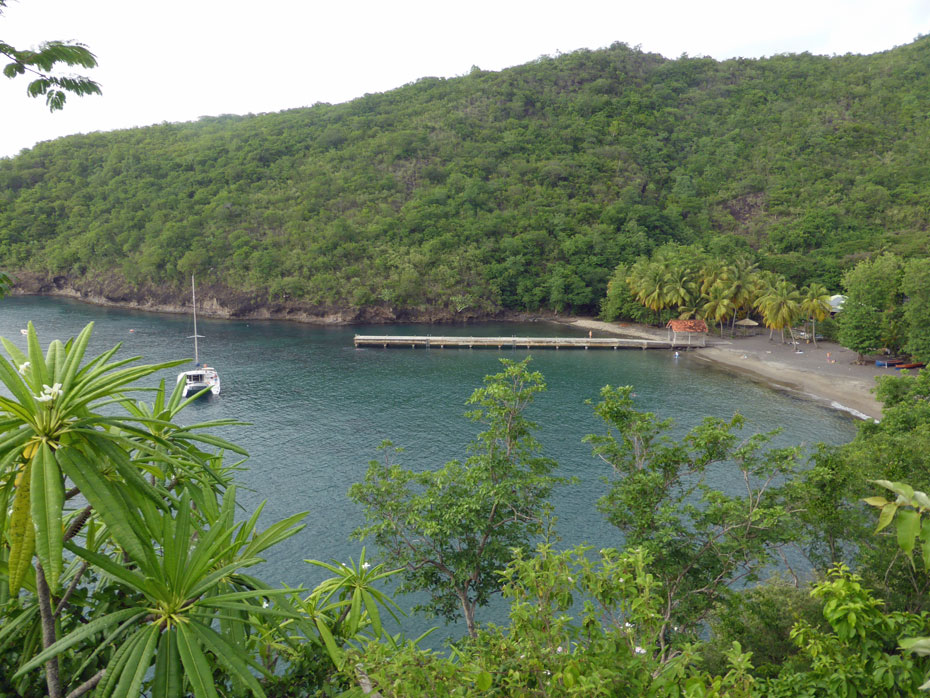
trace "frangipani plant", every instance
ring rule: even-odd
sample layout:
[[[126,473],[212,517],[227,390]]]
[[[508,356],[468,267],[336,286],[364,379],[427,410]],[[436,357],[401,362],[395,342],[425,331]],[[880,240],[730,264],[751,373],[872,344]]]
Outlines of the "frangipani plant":
[[[164,380],[156,389],[139,387],[138,380],[181,362],[131,367],[135,359],[113,360],[115,348],[82,364],[93,326],[68,343],[54,342],[42,353],[34,327],[29,324],[26,353],[2,339],[11,360],[0,359],[0,378],[10,396],[0,400],[0,693],[76,698],[90,691],[103,696],[212,696],[235,694],[264,695],[264,685],[277,679],[264,661],[263,647],[288,659],[287,651],[304,644],[318,657],[336,662],[345,644],[366,627],[381,633],[378,603],[393,612],[390,600],[371,586],[388,574],[360,559],[359,565],[327,566],[337,574],[303,600],[303,589],[274,588],[248,573],[269,548],[300,531],[303,514],[296,514],[259,531],[260,507],[244,521],[236,523],[236,490],[222,457],[227,451],[245,456],[245,450],[209,432],[238,422],[223,419],[181,427],[175,420],[191,400],[183,400],[177,387],[168,395]],[[129,398],[130,391],[154,391],[152,405]],[[315,616],[305,612],[305,602],[319,611]]]
[[[127,489],[148,500],[157,507],[165,507],[164,498],[153,485],[148,484],[132,458],[138,450],[154,453],[157,445],[165,446],[164,458],[170,459],[170,445],[144,428],[136,417],[110,416],[98,410],[121,399],[131,384],[154,372],[181,363],[173,362],[156,365],[129,366],[136,358],[110,362],[118,346],[81,365],[92,331],[91,323],[71,342],[52,341],[43,356],[33,323],[28,324],[26,354],[5,338],[0,339],[11,360],[0,359],[0,380],[12,397],[0,397],[0,479],[13,478],[12,511],[6,535],[10,546],[7,583],[14,596],[26,577],[34,553],[39,561],[39,573],[53,594],[59,591],[65,536],[65,501],[80,493],[94,512],[104,517],[110,533],[126,551],[138,557],[144,556],[139,521],[124,497]]]

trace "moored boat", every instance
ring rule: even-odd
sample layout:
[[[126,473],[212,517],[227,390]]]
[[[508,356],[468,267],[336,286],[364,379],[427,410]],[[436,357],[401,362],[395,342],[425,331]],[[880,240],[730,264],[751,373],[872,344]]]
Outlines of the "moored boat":
[[[198,339],[204,337],[197,334],[196,295],[194,278],[192,274],[192,299],[194,332],[192,337],[194,340],[195,368],[178,374],[177,383],[184,383],[182,394],[184,398],[208,390],[213,395],[220,395],[220,378],[217,371],[211,367],[199,362],[199,352]]]

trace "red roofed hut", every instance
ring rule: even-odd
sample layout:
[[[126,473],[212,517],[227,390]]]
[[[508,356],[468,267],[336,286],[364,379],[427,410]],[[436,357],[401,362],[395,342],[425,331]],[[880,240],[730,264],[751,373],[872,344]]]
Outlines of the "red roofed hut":
[[[667,327],[669,334],[669,342],[673,345],[684,344],[684,336],[687,336],[687,346],[692,346],[692,337],[694,337],[694,344],[697,345],[697,338],[700,337],[700,346],[705,346],[706,335],[708,331],[708,327],[703,319],[690,319],[686,320],[674,319],[668,322]],[[679,334],[683,336],[680,341]]]

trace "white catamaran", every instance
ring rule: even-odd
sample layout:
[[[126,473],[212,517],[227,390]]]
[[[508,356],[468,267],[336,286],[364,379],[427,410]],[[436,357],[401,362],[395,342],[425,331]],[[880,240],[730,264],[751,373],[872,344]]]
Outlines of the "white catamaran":
[[[220,395],[220,379],[217,370],[199,362],[198,339],[203,337],[197,334],[196,297],[194,278],[192,274],[192,300],[194,333],[192,337],[194,341],[194,354],[195,368],[191,370],[180,372],[177,379],[178,383],[184,382],[182,397],[187,397],[207,389],[214,395]]]

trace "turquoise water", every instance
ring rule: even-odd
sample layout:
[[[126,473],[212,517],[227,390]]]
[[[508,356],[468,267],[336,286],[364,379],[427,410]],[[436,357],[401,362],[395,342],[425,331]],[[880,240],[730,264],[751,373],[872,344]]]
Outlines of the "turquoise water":
[[[461,326],[366,326],[327,328],[279,322],[199,320],[202,359],[220,371],[223,395],[198,402],[185,415],[189,422],[228,418],[250,422],[252,426],[229,428],[220,433],[249,450],[248,470],[240,474],[240,501],[249,511],[266,499],[265,524],[299,511],[309,511],[306,530],[272,550],[260,574],[269,582],[311,586],[322,576],[302,560],[357,558],[363,544],[348,539],[351,531],[363,522],[361,511],[345,497],[349,485],[363,478],[369,460],[377,457],[377,447],[385,438],[406,449],[400,463],[413,468],[433,468],[466,455],[465,449],[477,427],[463,417],[465,401],[486,375],[499,370],[499,357],[522,359],[528,351],[473,349],[354,349],[353,334],[434,334],[548,336],[579,336],[572,328],[550,323],[488,324]],[[639,408],[674,418],[679,434],[707,415],[729,417],[738,410],[747,418],[746,434],[781,427],[780,445],[845,442],[855,434],[855,420],[843,413],[775,391],[682,356],[677,360],[667,351],[536,351],[531,365],[545,375],[549,387],[530,409],[546,454],[558,461],[562,475],[579,477],[580,484],[559,489],[554,498],[557,529],[565,546],[586,542],[598,547],[618,545],[616,531],[604,523],[594,504],[604,491],[605,466],[580,439],[601,427],[585,400],[596,400],[601,386],[634,384]],[[122,341],[121,357],[139,355],[151,363],[192,356],[190,317],[145,313],[98,307],[60,299],[17,297],[0,301],[0,334],[23,346],[20,330],[32,319],[43,342],[75,335],[88,321],[96,322],[89,355],[95,355]],[[720,470],[711,479],[725,489],[728,473]],[[164,373],[170,384],[175,380],[177,369]],[[424,626],[417,620],[409,626],[412,631]]]

